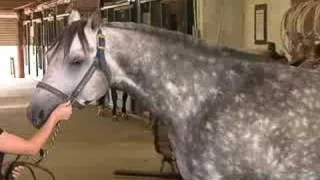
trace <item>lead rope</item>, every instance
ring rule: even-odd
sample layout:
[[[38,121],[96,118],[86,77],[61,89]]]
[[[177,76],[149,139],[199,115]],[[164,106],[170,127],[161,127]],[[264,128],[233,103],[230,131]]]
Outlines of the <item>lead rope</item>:
[[[62,134],[62,127],[61,122],[58,122],[56,126],[55,130],[49,143],[47,150],[43,150],[43,154],[42,158],[46,158],[49,153],[54,147],[57,137],[61,132]]]
[[[13,180],[12,173],[15,167],[22,166],[27,168],[30,172],[34,180],[37,180],[37,178],[33,169],[32,168],[32,167],[37,168],[49,174],[52,180],[56,180],[56,179],[52,171],[51,171],[47,168],[44,167],[38,164],[41,162],[47,157],[49,153],[54,147],[57,137],[61,132],[62,134],[62,127],[61,122],[58,122],[52,135],[50,140],[48,144],[48,148],[46,149],[41,149],[39,155],[40,153],[40,159],[36,159],[32,158],[32,162],[23,161],[19,160],[23,156],[19,155],[18,155],[16,159],[11,163],[4,176],[5,180]],[[72,96],[68,99],[71,99],[71,104],[75,101],[74,98],[73,99]]]
[[[12,173],[15,168],[19,166],[22,166],[27,168],[30,172],[34,180],[37,180],[37,178],[33,169],[31,167],[39,169],[49,174],[52,180],[56,180],[56,179],[52,171],[51,171],[47,168],[44,167],[38,164],[41,162],[46,158],[50,151],[51,150],[52,150],[55,144],[57,136],[62,132],[61,122],[58,122],[56,126],[53,134],[51,139],[50,140],[48,147],[46,150],[42,149],[40,151],[40,159],[37,160],[33,158],[32,159],[33,162],[23,161],[19,160],[23,157],[20,155],[18,155],[15,160],[11,163],[4,176],[4,180],[13,180]],[[29,159],[29,157],[26,158]]]

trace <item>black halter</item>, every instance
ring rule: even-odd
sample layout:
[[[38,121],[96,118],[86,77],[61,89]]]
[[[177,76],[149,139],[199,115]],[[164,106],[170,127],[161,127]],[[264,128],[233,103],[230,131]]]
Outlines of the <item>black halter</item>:
[[[97,35],[98,39],[98,44],[97,53],[94,61],[77,86],[70,96],[69,96],[63,92],[56,88],[48,84],[41,81],[38,83],[36,87],[44,89],[48,91],[62,99],[65,102],[69,100],[71,101],[73,105],[79,108],[83,107],[83,105],[77,101],[76,102],[76,98],[77,98],[96,70],[101,70],[105,74],[107,78],[109,78],[107,69],[106,68],[106,64],[104,52],[105,46],[105,38],[102,33],[100,29],[99,30]]]

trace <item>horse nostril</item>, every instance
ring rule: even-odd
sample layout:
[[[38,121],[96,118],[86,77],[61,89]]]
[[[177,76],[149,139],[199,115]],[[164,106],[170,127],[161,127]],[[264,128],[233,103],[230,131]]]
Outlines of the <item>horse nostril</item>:
[[[42,109],[39,113],[38,117],[41,121],[42,120],[44,119],[44,111]]]

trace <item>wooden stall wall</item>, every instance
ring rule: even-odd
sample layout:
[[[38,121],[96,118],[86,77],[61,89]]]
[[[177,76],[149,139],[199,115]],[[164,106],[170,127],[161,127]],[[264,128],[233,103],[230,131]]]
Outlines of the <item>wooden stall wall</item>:
[[[18,76],[19,72],[19,68],[18,51],[18,21],[17,17],[13,12],[7,11],[0,11],[0,52],[1,56],[0,65],[0,81],[5,81],[9,80]]]

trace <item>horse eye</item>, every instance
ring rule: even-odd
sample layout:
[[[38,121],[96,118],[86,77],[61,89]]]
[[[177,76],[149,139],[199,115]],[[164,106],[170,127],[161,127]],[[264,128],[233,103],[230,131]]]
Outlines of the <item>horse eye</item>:
[[[75,65],[79,65],[84,61],[82,60],[77,58],[72,60],[71,59],[71,64]]]
[[[72,64],[78,65],[82,63],[82,61],[73,61]]]

